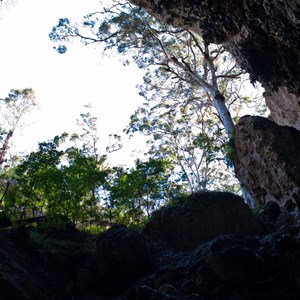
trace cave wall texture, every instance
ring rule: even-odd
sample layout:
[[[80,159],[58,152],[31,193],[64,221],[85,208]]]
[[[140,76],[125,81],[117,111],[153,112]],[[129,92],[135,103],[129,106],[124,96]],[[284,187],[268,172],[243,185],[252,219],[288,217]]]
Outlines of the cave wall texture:
[[[138,5],[165,22],[181,27],[190,29],[202,35],[205,41],[218,44],[222,43],[231,54],[236,58],[239,63],[251,76],[251,80],[260,82],[266,90],[266,102],[270,109],[273,119],[277,124],[290,126],[300,129],[300,41],[299,37],[300,27],[300,0],[175,0],[130,0],[133,4]]]
[[[300,132],[294,128],[286,126],[279,126],[274,122],[265,118],[256,116],[243,116],[235,127],[235,150],[233,159],[235,166],[235,172],[238,179],[246,186],[248,191],[255,199],[255,203],[262,207],[268,202],[274,201],[283,207],[287,202],[292,203],[300,210]]]

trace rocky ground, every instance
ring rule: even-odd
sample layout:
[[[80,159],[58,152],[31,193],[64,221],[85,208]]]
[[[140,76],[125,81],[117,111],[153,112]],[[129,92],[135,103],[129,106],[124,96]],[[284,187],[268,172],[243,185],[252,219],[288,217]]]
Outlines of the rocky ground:
[[[274,202],[269,202],[257,218],[240,197],[227,193],[211,193],[199,193],[172,206],[164,208],[156,212],[143,231],[138,232],[121,225],[116,225],[95,237],[70,227],[62,231],[47,231],[36,228],[26,229],[2,230],[0,234],[0,299],[57,299],[142,299],[298,299],[300,292],[300,263],[299,214],[296,207],[281,208]]]

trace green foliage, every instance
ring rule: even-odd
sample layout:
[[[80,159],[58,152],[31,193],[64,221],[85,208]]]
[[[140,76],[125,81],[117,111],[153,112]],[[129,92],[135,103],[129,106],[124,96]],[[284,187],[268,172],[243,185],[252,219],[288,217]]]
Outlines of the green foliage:
[[[213,185],[217,186],[222,180],[222,175],[227,174],[222,152],[222,147],[226,139],[224,133],[217,124],[216,117],[212,113],[210,107],[199,107],[198,102],[193,102],[186,106],[180,104],[175,102],[161,100],[157,104],[150,107],[145,105],[137,110],[135,114],[131,117],[131,122],[127,130],[131,133],[138,131],[149,136],[148,145],[151,147],[148,153],[151,157],[161,159],[170,159],[176,166],[176,179],[191,192],[196,190],[213,188]],[[174,105],[167,105],[171,103]]]
[[[229,139],[224,145],[224,150],[226,157],[229,161],[232,161],[234,156],[235,150],[235,137],[233,134]]]
[[[26,219],[34,217],[46,215],[46,221],[38,223],[37,227],[44,232],[64,232],[70,225],[88,229],[94,232],[103,230],[114,223],[122,223],[134,228],[140,228],[153,211],[171,199],[175,195],[179,193],[179,188],[172,179],[173,162],[165,158],[157,159],[151,158],[145,161],[137,160],[135,167],[128,169],[120,167],[109,168],[105,165],[106,157],[98,154],[97,149],[97,140],[95,120],[90,114],[86,113],[81,115],[83,122],[78,122],[81,126],[82,132],[70,134],[65,133],[50,140],[39,144],[37,150],[27,155],[11,170],[2,174],[2,187],[9,179],[10,185],[2,201],[2,211],[13,218],[16,224],[26,224]]]
[[[22,161],[8,174],[7,170],[2,176],[9,182],[9,188],[3,198],[2,205],[7,215],[11,215],[16,221],[45,214],[49,216],[63,215],[71,220],[73,224],[89,223],[99,218],[100,210],[100,198],[99,191],[104,184],[110,170],[105,166],[106,156],[100,156],[97,151],[96,119],[89,112],[81,114],[82,122],[78,121],[83,133],[73,134],[70,137],[66,132],[59,136],[55,136],[52,140],[40,143],[37,150],[24,157]]]
[[[104,228],[100,226],[94,225],[90,225],[92,226],[87,227],[85,230],[90,234],[94,236],[96,236],[100,233],[107,229],[108,228]]]
[[[105,202],[107,212],[107,216],[110,221],[121,223],[132,226],[140,226],[153,211],[157,209],[166,202],[178,192],[173,188],[170,180],[172,169],[172,164],[167,160],[150,159],[146,161],[137,160],[134,168],[128,169],[120,168],[114,168],[114,169],[108,189],[110,193]]]
[[[78,149],[74,147],[69,147],[64,150],[59,149],[60,143],[65,140],[66,136],[65,134],[60,137],[56,137],[52,140],[47,142],[39,143],[38,150],[27,155],[21,163],[14,170],[15,175],[13,180],[15,183],[9,194],[4,200],[4,206],[12,212],[19,210],[19,219],[26,218],[31,211],[38,215],[46,213],[50,216],[60,214],[66,216],[75,224],[81,220],[85,220],[95,216],[98,212],[97,201],[98,203],[97,192],[99,187],[103,184],[108,173],[108,171],[104,165],[105,157],[96,158],[88,155],[86,149]]]

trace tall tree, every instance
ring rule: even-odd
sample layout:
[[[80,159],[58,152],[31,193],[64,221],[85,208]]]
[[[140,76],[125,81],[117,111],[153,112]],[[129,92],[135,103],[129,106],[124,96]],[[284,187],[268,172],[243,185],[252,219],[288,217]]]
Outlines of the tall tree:
[[[29,88],[18,90],[11,89],[7,97],[0,99],[0,110],[1,112],[0,117],[1,121],[0,128],[0,140],[1,144],[0,153],[0,169],[5,161],[5,157],[8,151],[10,145],[10,141],[16,129],[20,124],[21,120],[25,114],[27,114],[33,110],[36,105],[36,101],[34,92],[31,88]]]
[[[84,105],[84,107],[88,110],[85,112],[80,114],[80,119],[77,119],[77,123],[78,129],[81,131],[77,134],[74,134],[72,137],[73,141],[78,140],[82,143],[82,149],[88,154],[96,158],[97,159],[99,155],[98,150],[98,145],[97,145],[99,140],[98,136],[97,121],[97,117],[93,116],[91,112],[92,108],[91,104]]]

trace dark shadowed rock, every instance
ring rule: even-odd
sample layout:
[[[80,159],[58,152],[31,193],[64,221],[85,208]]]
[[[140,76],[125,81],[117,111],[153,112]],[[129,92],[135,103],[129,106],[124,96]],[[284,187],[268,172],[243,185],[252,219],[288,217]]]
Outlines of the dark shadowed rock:
[[[299,193],[300,187],[300,132],[296,129],[284,126],[280,126],[266,118],[246,116],[241,118],[239,122],[235,127],[235,144],[234,161],[236,176],[246,188],[256,202],[261,207],[270,201],[275,201],[282,207],[287,201],[291,200],[294,204],[298,206]]]
[[[297,239],[279,234],[263,236],[249,237],[237,235],[225,235],[203,244],[193,251],[180,254],[180,258],[173,250],[173,255],[165,252],[161,253],[161,260],[159,269],[154,272],[152,279],[135,288],[136,296],[130,299],[214,299],[218,300],[223,299],[249,299],[270,300],[268,299],[294,300],[298,299],[300,288],[298,282],[300,274],[299,257],[300,243]]]
[[[223,299],[250,300],[254,299],[265,300],[273,299],[288,300],[298,300],[300,292],[300,240],[286,233],[279,233],[249,237],[231,234],[221,236],[202,244],[193,251],[184,252],[156,247],[152,253],[155,263],[147,256],[141,259],[141,248],[149,254],[152,248],[147,238],[138,232],[130,230],[123,226],[116,226],[101,235],[98,244],[98,248],[106,251],[98,252],[98,260],[86,261],[87,256],[93,256],[92,253],[81,250],[81,254],[74,255],[75,249],[72,245],[66,254],[64,247],[54,255],[47,254],[42,256],[30,241],[28,232],[23,228],[16,231],[0,232],[0,299],[9,300],[61,300],[65,299],[88,300],[115,300],[119,299],[158,300],[200,300]],[[286,225],[282,212],[276,221]],[[74,246],[79,248],[83,246],[83,240],[78,239]],[[110,263],[100,262],[99,254],[103,255],[103,259]],[[127,265],[128,259],[136,262]],[[145,271],[144,264],[149,265]],[[295,215],[295,220],[299,218],[294,211]],[[98,266],[98,272],[94,269]]]
[[[290,199],[285,203],[284,207],[287,212],[291,212],[295,210],[297,206],[295,202]]]
[[[3,227],[7,227],[12,226],[12,222],[11,221],[8,217],[4,216],[0,216],[0,228]]]
[[[214,192],[201,192],[191,196],[185,201],[179,204],[163,208],[153,214],[152,218],[146,225],[145,232],[151,239],[172,248],[182,250],[192,250],[200,244],[223,234],[233,233],[237,233],[245,235],[256,235],[264,232],[263,227],[259,221],[253,214],[241,197],[230,193]]]
[[[119,225],[115,225],[110,229],[100,234],[97,239],[98,272],[101,279],[109,285],[114,284],[114,286],[119,285],[121,288],[121,284],[145,274],[151,270],[152,266],[151,252],[152,248],[150,242],[146,236],[136,231],[129,229],[125,226]]]
[[[281,213],[281,211],[280,207],[277,202],[273,201],[268,201],[263,207],[259,213],[259,218],[265,222],[273,224],[272,223],[276,222],[276,221],[278,217]]]
[[[55,295],[48,285],[48,281],[39,265],[39,254],[36,248],[32,245],[28,232],[23,228],[5,232],[1,232],[0,237],[0,300],[43,300],[62,299],[59,295]]]
[[[287,212],[280,214],[276,221],[275,226],[276,231],[282,233],[282,234],[286,234],[291,236],[300,237],[299,232],[300,234],[300,213],[299,211],[295,211],[289,213]]]

